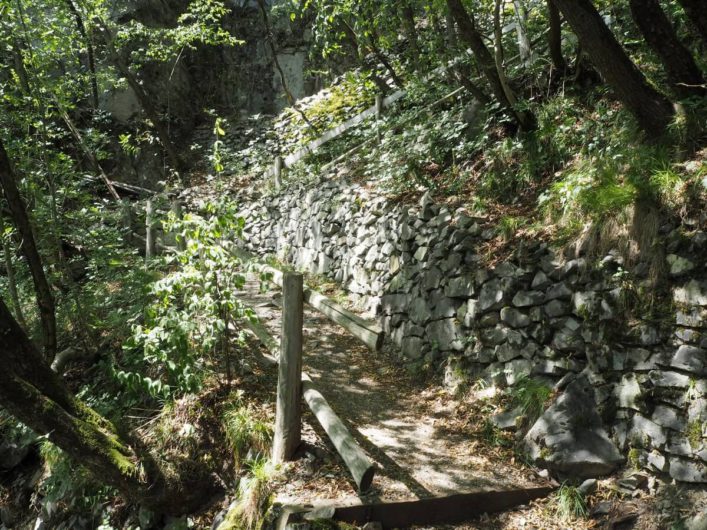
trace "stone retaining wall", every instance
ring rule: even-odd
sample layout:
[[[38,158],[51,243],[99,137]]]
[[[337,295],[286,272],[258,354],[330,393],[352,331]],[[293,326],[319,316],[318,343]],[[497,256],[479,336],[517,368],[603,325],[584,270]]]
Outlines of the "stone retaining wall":
[[[527,442],[535,461],[561,474],[592,475],[590,470],[608,471],[622,460],[612,453],[617,448],[632,464],[668,474],[679,481],[707,482],[707,287],[707,234],[688,227],[661,227],[668,243],[666,264],[671,280],[670,291],[655,294],[654,303],[663,305],[663,319],[643,319],[650,293],[644,293],[648,266],[640,262],[627,272],[618,253],[609,253],[600,260],[577,256],[567,260],[542,243],[525,242],[512,259],[488,267],[480,252],[496,233],[480,219],[436,205],[427,195],[414,207],[391,204],[362,185],[325,180],[315,187],[293,186],[277,195],[242,197],[246,222],[245,247],[257,253],[274,255],[299,269],[335,279],[359,306],[377,317],[408,363],[444,365],[448,379],[484,377],[508,386],[525,376],[544,377],[568,391],[585,388],[573,379],[589,381],[599,418],[587,436],[606,439],[609,454],[594,454],[590,459],[611,461],[608,467],[575,466],[562,453],[558,432],[573,429],[571,439],[580,438],[577,425],[566,425],[550,409],[532,429]]]

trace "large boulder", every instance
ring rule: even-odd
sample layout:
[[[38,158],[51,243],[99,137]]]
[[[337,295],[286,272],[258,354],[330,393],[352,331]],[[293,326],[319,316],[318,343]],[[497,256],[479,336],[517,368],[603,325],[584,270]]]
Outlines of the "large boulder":
[[[567,388],[564,394],[555,401],[537,421],[526,435],[524,441],[530,456],[537,465],[548,469],[561,477],[583,479],[606,475],[623,463],[624,459],[603,428],[600,416],[597,412],[593,389],[586,376],[580,374]]]

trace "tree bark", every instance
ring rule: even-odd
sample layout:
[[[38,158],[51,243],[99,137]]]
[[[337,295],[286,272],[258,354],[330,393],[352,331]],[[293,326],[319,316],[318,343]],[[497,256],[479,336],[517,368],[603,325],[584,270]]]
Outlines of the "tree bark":
[[[29,328],[23,313],[18,293],[16,278],[14,271],[14,265],[12,261],[12,248],[8,240],[5,236],[5,229],[4,216],[0,213],[0,237],[2,237],[2,244],[6,271],[8,279],[8,289],[18,323],[26,330]]]
[[[553,0],[546,0],[549,22],[548,45],[551,58],[554,68],[560,72],[564,72],[568,68],[562,52],[562,40],[561,19],[559,11]]]
[[[678,0],[683,9],[706,45],[707,45],[707,8],[705,5],[704,0]]]
[[[448,7],[459,29],[460,38],[471,48],[478,64],[489,84],[492,92],[504,110],[514,118],[520,127],[526,130],[531,130],[535,128],[536,122],[533,115],[529,111],[521,112],[517,111],[509,100],[498,72],[494,58],[486,46],[480,33],[476,28],[473,20],[462,4],[461,0],[447,0]]]
[[[632,16],[646,41],[661,60],[668,75],[668,80],[673,91],[681,100],[690,97],[704,97],[706,93],[704,78],[689,49],[682,44],[658,0],[629,0]]]
[[[3,368],[0,372],[0,406],[38,434],[44,436],[70,456],[74,461],[87,468],[99,482],[115,487],[131,501],[142,503],[157,511],[176,514],[187,513],[196,509],[213,490],[198,473],[187,479],[170,476],[169,480],[151,458],[138,452],[118,431],[113,424],[75,398],[31,343],[22,329],[13,318],[4,302],[0,298],[0,362]]]
[[[513,0],[513,3],[516,16],[517,28],[516,32],[517,34],[520,58],[522,63],[526,66],[530,66],[532,59],[532,50],[531,43],[528,37],[527,30],[528,13],[525,4],[524,6],[520,0]]]
[[[50,359],[55,355],[57,346],[55,308],[54,298],[43,268],[42,260],[37,247],[27,211],[16,183],[16,179],[9,158],[0,139],[0,185],[4,193],[14,223],[20,238],[20,248],[27,261],[35,288],[42,329],[42,340],[45,356]]]
[[[87,64],[89,73],[94,110],[99,108],[99,101],[97,79],[95,64],[95,55],[92,41],[88,34],[81,14],[73,0],[65,0],[67,7],[74,17],[78,31],[85,43],[87,48]]]
[[[401,24],[409,44],[414,69],[418,70],[420,66],[421,51],[419,44],[414,15],[414,10],[408,1],[404,1],[400,9],[401,19]]]
[[[598,71],[613,90],[619,99],[635,117],[639,125],[650,138],[656,139],[664,134],[674,112],[673,107],[668,99],[650,86],[643,75],[627,55],[590,0],[553,0],[577,36],[581,45]]]

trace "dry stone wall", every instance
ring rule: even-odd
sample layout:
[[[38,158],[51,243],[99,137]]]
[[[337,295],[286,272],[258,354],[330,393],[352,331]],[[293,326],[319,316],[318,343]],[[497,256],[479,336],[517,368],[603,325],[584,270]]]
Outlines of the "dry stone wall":
[[[596,260],[580,255],[565,258],[543,243],[527,242],[518,247],[513,257],[490,267],[481,253],[496,232],[481,219],[435,204],[428,194],[414,207],[390,203],[365,185],[327,179],[314,186],[293,185],[279,193],[264,195],[255,193],[241,197],[247,224],[243,245],[261,255],[273,255],[299,269],[337,280],[357,305],[379,319],[387,335],[397,345],[405,362],[445,367],[447,380],[483,378],[508,386],[526,376],[543,378],[565,392],[545,413],[526,436],[526,446],[535,461],[560,475],[591,476],[608,472],[628,458],[631,464],[669,475],[679,481],[707,483],[707,307],[707,234],[689,226],[661,228],[667,244],[665,265],[671,283],[664,293],[644,292],[649,267],[643,262],[628,269],[618,253],[610,252]],[[663,305],[663,318],[645,318],[648,301]]]

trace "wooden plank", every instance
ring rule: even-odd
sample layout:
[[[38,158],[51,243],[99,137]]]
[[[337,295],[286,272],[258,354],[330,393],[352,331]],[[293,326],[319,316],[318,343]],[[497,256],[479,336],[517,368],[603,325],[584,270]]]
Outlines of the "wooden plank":
[[[283,307],[280,360],[279,364],[275,427],[273,443],[273,461],[277,464],[290,460],[301,442],[301,405],[302,383],[303,307],[303,278],[301,274],[295,273],[286,273],[283,282]]]
[[[146,234],[145,241],[146,245],[145,250],[145,255],[147,259],[155,258],[157,249],[156,244],[156,234],[154,218],[154,206],[152,200],[148,199],[146,202]]]
[[[356,484],[359,492],[364,492],[369,489],[377,469],[375,464],[355,440],[347,428],[328,403],[324,397],[317,389],[310,376],[302,371],[302,380],[303,396],[308,406],[317,419],[346,465]],[[251,330],[273,355],[277,355],[279,346],[276,340],[260,322],[245,321],[246,326]],[[276,356],[266,355],[258,356],[258,362],[265,367],[277,364]]]
[[[363,504],[358,499],[352,503],[330,502],[319,503],[310,510],[325,506],[335,507],[334,520],[362,526],[368,522],[380,522],[383,528],[402,528],[421,525],[442,525],[463,523],[481,515],[504,511],[530,502],[535,499],[545,497],[554,491],[554,487],[547,486],[533,488],[504,491],[489,491],[457,494],[449,496],[396,502]],[[290,521],[301,518],[302,510],[292,510],[301,512],[290,515]]]
[[[322,313],[334,322],[340,325],[365,344],[373,351],[378,351],[382,347],[384,339],[384,333],[381,327],[374,323],[368,322],[325,296],[308,287],[304,287],[304,301]],[[273,283],[282,287],[283,272],[274,267],[257,263],[255,256],[242,249],[234,249],[235,255],[244,261],[249,262],[260,272],[271,275]]]

